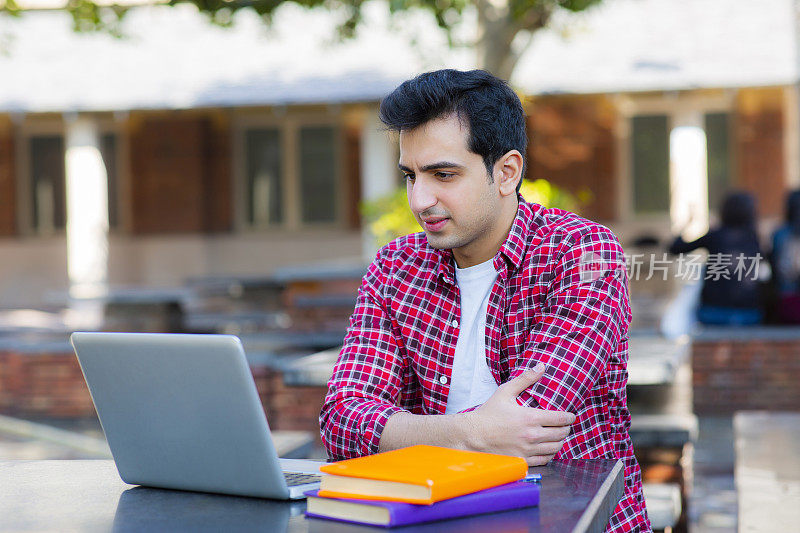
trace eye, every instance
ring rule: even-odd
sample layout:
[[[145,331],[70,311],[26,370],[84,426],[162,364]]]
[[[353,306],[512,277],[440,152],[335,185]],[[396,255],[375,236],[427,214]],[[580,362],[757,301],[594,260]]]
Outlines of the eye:
[[[416,176],[412,173],[403,173],[403,178],[408,181],[414,181],[415,177]]]
[[[443,180],[447,180],[453,177],[454,175],[453,173],[441,171],[439,171],[435,173],[436,177]]]

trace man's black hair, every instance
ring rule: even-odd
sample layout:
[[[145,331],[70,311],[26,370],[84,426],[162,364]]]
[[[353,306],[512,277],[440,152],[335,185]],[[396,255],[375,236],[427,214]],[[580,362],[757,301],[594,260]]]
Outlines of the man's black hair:
[[[456,115],[469,130],[468,149],[482,157],[491,180],[494,166],[500,157],[513,149],[519,151],[523,159],[523,173],[526,158],[527,140],[525,114],[519,98],[506,82],[483,70],[460,71],[451,69],[444,69],[425,73],[404,82],[381,101],[379,115],[382,122],[390,129],[398,132],[412,130],[435,119]],[[519,191],[522,182],[521,178],[516,190]]]

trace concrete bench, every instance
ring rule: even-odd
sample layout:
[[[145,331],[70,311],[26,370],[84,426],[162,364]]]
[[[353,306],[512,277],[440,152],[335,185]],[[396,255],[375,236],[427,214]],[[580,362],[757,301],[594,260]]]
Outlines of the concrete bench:
[[[690,347],[687,339],[669,339],[653,334],[631,334],[629,341],[628,386],[640,386],[667,385],[673,383],[679,368],[688,358]]]
[[[646,483],[642,486],[648,514],[653,530],[671,530],[679,520],[682,511],[681,498],[681,491],[679,485],[671,483]]]
[[[698,420],[693,414],[637,414],[632,416],[631,428],[629,432],[640,463],[645,484],[645,497],[652,526],[655,530],[670,531],[681,520],[682,512],[685,502],[684,488],[687,484],[687,473],[684,469],[688,451],[698,436]]]
[[[635,447],[663,447],[682,448],[685,444],[695,442],[698,434],[698,424],[697,417],[692,414],[639,414],[633,415],[629,433]]]

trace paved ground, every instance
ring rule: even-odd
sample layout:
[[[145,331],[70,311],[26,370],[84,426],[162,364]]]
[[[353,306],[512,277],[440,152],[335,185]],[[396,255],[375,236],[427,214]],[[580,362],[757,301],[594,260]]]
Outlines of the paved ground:
[[[735,458],[732,423],[732,417],[699,417],[699,439],[695,446],[693,466],[694,478],[689,508],[690,532],[695,533],[710,533],[733,532],[737,530],[737,498],[734,479],[734,466]]]
[[[96,459],[96,456],[77,451],[73,449],[54,443],[50,443],[28,438],[0,435],[0,460],[35,460],[58,459]]]
[[[108,458],[104,455],[76,448],[74,439],[65,439],[61,442],[58,435],[52,435],[45,432],[37,432],[36,427],[29,431],[18,432],[11,424],[0,424],[0,460],[34,460],[57,459],[89,459]],[[36,424],[68,431],[91,438],[105,441],[98,421],[94,419],[72,421],[40,420]]]

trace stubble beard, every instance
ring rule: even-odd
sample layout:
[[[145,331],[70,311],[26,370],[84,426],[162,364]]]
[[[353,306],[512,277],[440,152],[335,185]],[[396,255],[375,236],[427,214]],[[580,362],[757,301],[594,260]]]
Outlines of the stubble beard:
[[[430,246],[435,249],[456,249],[464,247],[476,241],[491,229],[491,214],[487,212],[483,212],[480,219],[474,220],[470,226],[458,231],[457,227],[451,228],[456,231],[449,235],[440,235],[425,233]],[[450,218],[449,224],[455,225],[454,219]]]

